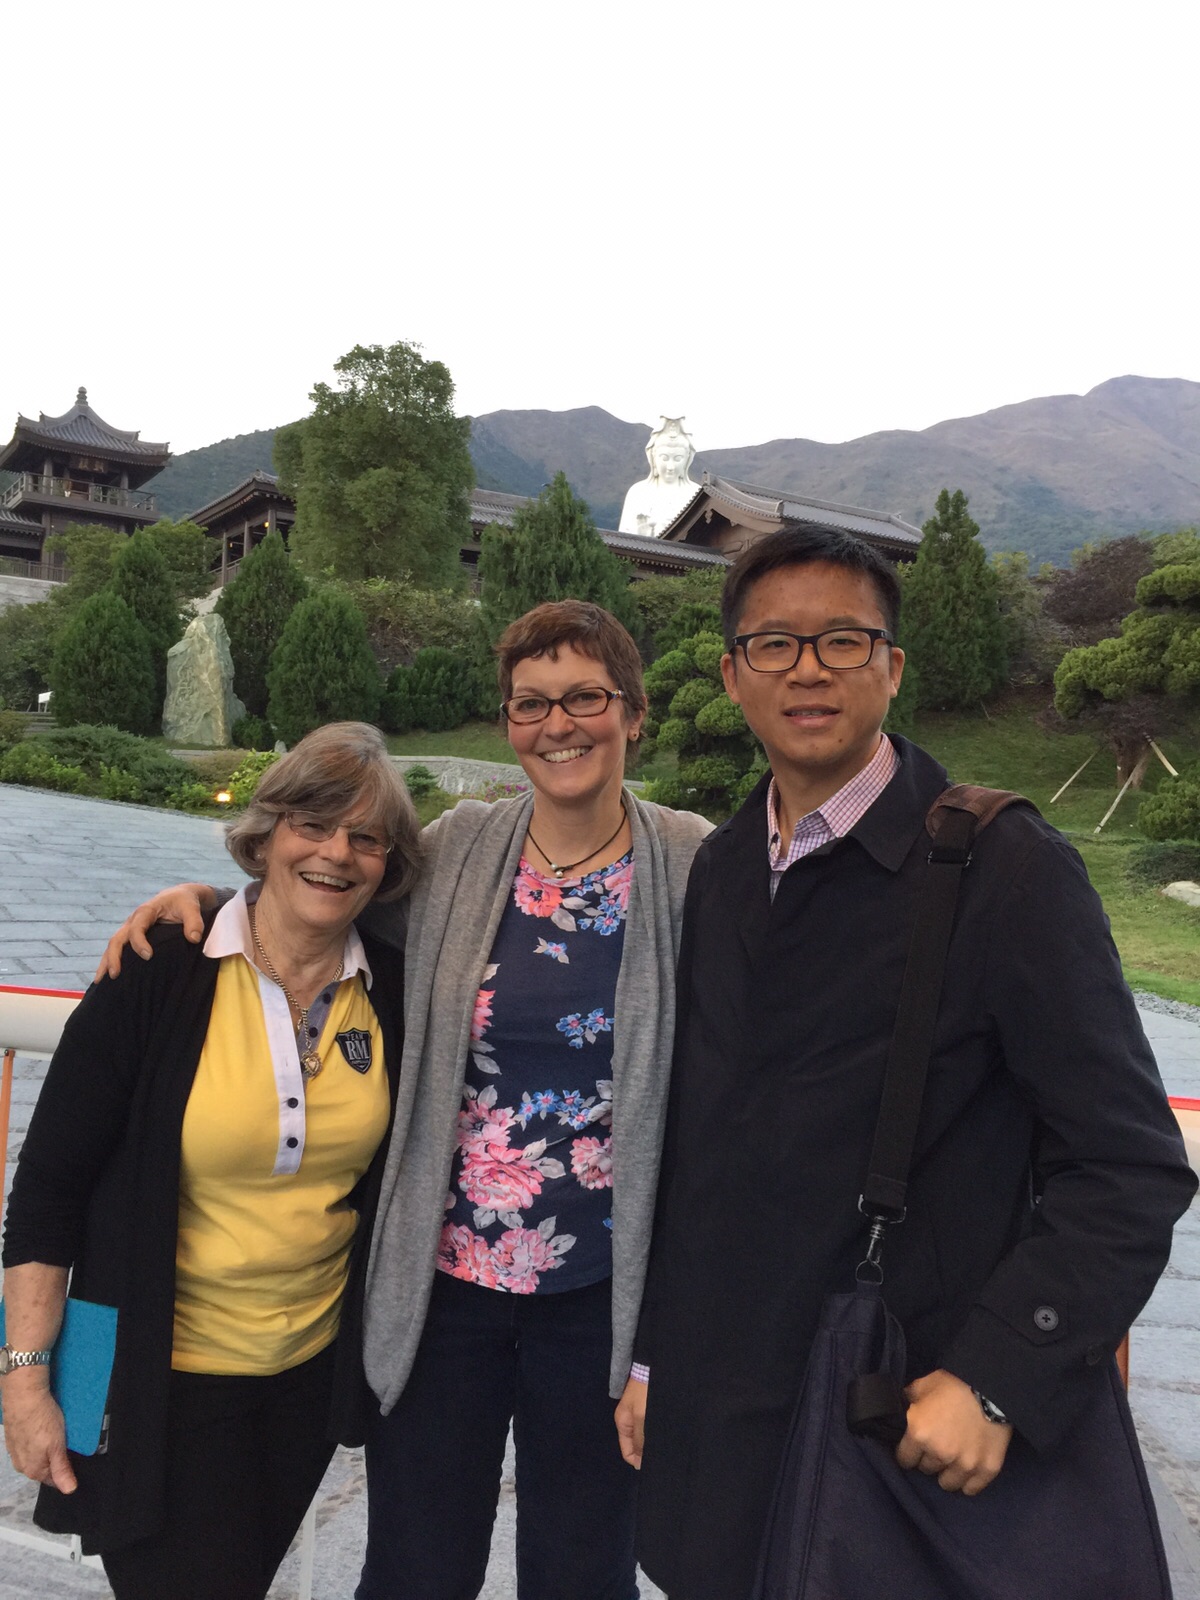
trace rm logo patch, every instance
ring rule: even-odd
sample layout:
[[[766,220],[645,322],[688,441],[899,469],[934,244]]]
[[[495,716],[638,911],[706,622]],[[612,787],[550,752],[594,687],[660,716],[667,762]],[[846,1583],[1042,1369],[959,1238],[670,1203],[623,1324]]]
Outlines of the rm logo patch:
[[[368,1031],[355,1029],[337,1033],[336,1040],[346,1062],[357,1072],[364,1075],[369,1069],[372,1062],[372,1041]]]

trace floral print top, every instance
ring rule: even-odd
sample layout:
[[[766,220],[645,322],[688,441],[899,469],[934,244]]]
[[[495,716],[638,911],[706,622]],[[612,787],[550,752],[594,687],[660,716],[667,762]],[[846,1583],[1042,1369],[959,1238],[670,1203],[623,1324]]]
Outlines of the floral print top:
[[[582,878],[546,878],[522,858],[477,996],[450,1189],[438,1255],[438,1269],[460,1279],[511,1293],[535,1293],[583,1287],[610,1276],[614,1003],[633,868],[631,851],[616,863]]]

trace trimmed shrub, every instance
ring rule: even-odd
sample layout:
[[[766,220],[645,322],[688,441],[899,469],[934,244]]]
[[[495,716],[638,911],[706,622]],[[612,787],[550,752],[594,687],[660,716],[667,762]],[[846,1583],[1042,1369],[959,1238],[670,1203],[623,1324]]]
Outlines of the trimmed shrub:
[[[381,709],[381,722],[390,732],[401,733],[416,729],[434,732],[445,731],[461,726],[473,713],[478,694],[471,664],[453,652],[435,647],[420,650],[411,667],[397,667],[389,678]]]
[[[440,787],[437,777],[421,763],[405,769],[404,780],[411,796],[415,799],[423,798]]]
[[[54,654],[50,675],[56,717],[64,723],[109,723],[133,733],[150,731],[162,706],[156,699],[154,651],[150,638],[127,604],[115,594],[103,591],[83,602],[65,627]]]
[[[1178,777],[1166,777],[1155,793],[1142,800],[1136,825],[1146,837],[1155,841],[1200,841],[1200,766],[1180,773]]]
[[[1135,885],[1159,888],[1171,882],[1184,881],[1200,881],[1200,841],[1184,840],[1143,841],[1133,846],[1126,861],[1126,875]]]
[[[15,711],[0,710],[0,753],[21,742],[26,736],[26,725],[24,717]]]
[[[86,793],[91,787],[89,777],[80,768],[59,762],[43,746],[42,742],[26,740],[9,749],[0,760],[0,781],[72,793]]]
[[[154,744],[111,726],[84,724],[50,730],[39,741],[55,758],[84,772],[91,781],[107,783],[108,787],[96,791],[106,798],[165,803],[194,777],[192,769]],[[124,787],[130,788],[130,792],[116,792]]]
[[[232,796],[232,806],[243,807],[249,802],[263,773],[280,758],[275,751],[252,753],[246,756],[230,776],[227,787]]]
[[[267,716],[283,740],[292,745],[310,731],[331,721],[352,720],[374,722],[378,713],[381,691],[379,672],[369,644],[362,616],[344,594],[330,588],[316,593],[296,606],[283,630],[268,673],[269,697]]]
[[[758,743],[750,731],[741,710],[725,694],[720,667],[724,646],[718,634],[705,631],[683,641],[679,648],[667,652],[646,671],[646,684],[650,705],[643,742],[647,758],[656,747],[677,753],[677,776],[654,779],[647,785],[647,797],[661,804],[698,811],[714,820],[723,820],[740,804],[765,766]]]
[[[255,751],[265,751],[272,750],[276,741],[275,731],[264,717],[250,714],[237,720],[232,727],[232,736],[235,746],[241,749]]]

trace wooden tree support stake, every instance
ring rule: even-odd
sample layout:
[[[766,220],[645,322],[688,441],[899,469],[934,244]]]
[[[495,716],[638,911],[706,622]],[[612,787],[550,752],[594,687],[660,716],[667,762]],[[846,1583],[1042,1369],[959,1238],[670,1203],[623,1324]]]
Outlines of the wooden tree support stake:
[[[1164,754],[1154,740],[1148,740],[1151,749],[1171,776],[1178,777],[1178,772]]]
[[[1059,789],[1051,799],[1049,804],[1055,803],[1066,790],[1085,769],[1100,751],[1096,749]]]

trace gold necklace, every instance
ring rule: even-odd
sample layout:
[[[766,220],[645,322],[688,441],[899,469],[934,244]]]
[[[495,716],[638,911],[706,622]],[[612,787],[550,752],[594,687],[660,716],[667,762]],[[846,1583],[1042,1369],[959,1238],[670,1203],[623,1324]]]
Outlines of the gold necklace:
[[[300,1019],[296,1032],[298,1050],[302,1075],[307,1080],[315,1077],[322,1069],[322,1061],[316,1046],[308,1042],[308,1016],[310,1007],[302,1007],[288,989],[267,956],[257,931],[255,907],[248,907],[250,927],[254,944],[268,975],[283,992],[291,1008],[298,1013]],[[344,967],[344,955],[331,981],[334,986],[341,980]]]
[[[561,879],[566,873],[602,852],[620,835],[627,819],[624,804],[622,800],[622,817],[617,829],[606,841],[575,862],[561,865],[554,862],[533,836],[531,828],[527,828],[527,836],[530,842],[548,864],[556,879]]]

